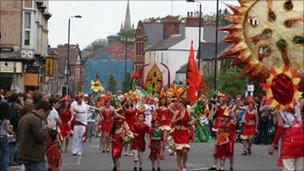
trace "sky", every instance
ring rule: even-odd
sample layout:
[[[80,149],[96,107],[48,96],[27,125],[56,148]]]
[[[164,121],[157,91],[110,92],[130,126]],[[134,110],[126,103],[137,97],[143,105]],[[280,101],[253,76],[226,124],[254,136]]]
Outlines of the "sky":
[[[71,18],[71,37],[70,41],[73,45],[78,43],[81,49],[85,48],[88,45],[95,40],[101,38],[107,38],[107,36],[115,34],[119,31],[122,23],[123,23],[126,10],[127,2],[126,0],[116,1],[118,0],[106,1],[101,0],[89,1],[88,0],[78,1],[50,0],[49,5],[49,10],[52,15],[49,21],[49,42],[51,47],[55,47],[59,44],[63,44],[67,43],[68,35],[68,19],[70,16],[81,15],[81,19],[75,18]],[[152,17],[163,17],[169,15],[177,15],[186,16],[188,11],[198,11],[199,8],[198,3],[190,3],[185,0],[176,0],[172,1],[168,0],[151,1],[140,1],[130,0],[130,5],[131,23],[136,27],[139,20],[141,20]],[[201,0],[203,13],[215,13],[216,9],[216,0]],[[236,1],[232,1],[220,0],[220,8],[225,8],[225,4],[222,2],[236,4],[238,3]]]

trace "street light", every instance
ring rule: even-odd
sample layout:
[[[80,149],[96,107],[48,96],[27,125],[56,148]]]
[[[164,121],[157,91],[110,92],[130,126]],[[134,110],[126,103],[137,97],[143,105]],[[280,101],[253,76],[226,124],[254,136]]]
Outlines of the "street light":
[[[67,55],[67,67],[66,80],[66,84],[68,88],[68,94],[70,94],[69,78],[70,74],[71,74],[70,65],[70,28],[71,18],[82,18],[82,16],[80,15],[77,15],[69,17],[68,24],[68,40]]]
[[[218,46],[218,35],[219,19],[219,13],[218,15],[219,7],[219,0],[216,0],[216,30],[215,35],[216,33],[215,38],[215,50],[214,65],[214,88],[215,92],[217,88],[217,62]]]
[[[201,51],[201,26],[202,22],[201,24],[202,16],[201,2],[198,0],[185,0],[188,2],[198,2],[199,4],[199,38],[198,45],[199,43],[198,48],[197,56],[198,62],[198,67],[199,71],[200,71]]]

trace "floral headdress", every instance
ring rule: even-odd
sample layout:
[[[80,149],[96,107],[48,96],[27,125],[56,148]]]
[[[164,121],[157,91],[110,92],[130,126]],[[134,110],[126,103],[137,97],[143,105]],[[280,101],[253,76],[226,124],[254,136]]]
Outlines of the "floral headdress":
[[[129,91],[128,92],[124,94],[124,98],[127,100],[136,101],[138,101],[139,97],[136,91],[131,90]]]
[[[180,101],[183,101],[184,97],[183,97],[187,89],[188,88],[179,87],[176,85],[172,85],[167,91],[167,93],[168,97],[172,99],[176,99]]]

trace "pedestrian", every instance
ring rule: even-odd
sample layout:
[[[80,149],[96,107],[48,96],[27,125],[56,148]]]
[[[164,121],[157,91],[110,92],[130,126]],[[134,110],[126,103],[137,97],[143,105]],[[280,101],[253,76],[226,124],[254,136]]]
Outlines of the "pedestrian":
[[[71,105],[71,109],[75,119],[73,133],[73,137],[71,151],[73,155],[82,155],[84,144],[84,143],[86,140],[86,135],[87,117],[87,113],[90,108],[90,106],[86,104],[83,100],[81,96],[77,96],[76,95],[75,100]]]
[[[2,97],[0,100],[0,150],[1,154],[0,159],[0,170],[3,171],[7,171],[10,159],[10,155],[8,138],[7,135],[9,134],[13,134],[11,135],[15,136],[15,134],[12,130],[10,126],[9,115],[9,105]]]
[[[60,105],[60,99],[57,97],[51,97],[49,100],[49,102],[52,106],[52,111],[51,109],[50,113],[47,118],[47,122],[49,125],[53,125],[53,127],[49,136],[47,137],[46,142],[46,153],[48,164],[48,168],[50,171],[54,170],[58,170],[60,165],[61,165],[61,160],[60,141],[60,137],[59,130],[60,132],[59,126],[60,126],[62,122],[59,116],[57,109],[59,109]]]
[[[60,133],[62,141],[61,144],[62,147],[60,148],[66,153],[69,145],[70,136],[72,128],[71,128],[74,115],[72,115],[71,108],[71,101],[70,97],[66,96],[62,99],[59,111],[60,115],[60,119],[62,122],[60,126]]]
[[[111,133],[110,132],[112,139],[112,146],[111,146],[113,165],[114,163],[113,171],[119,171],[120,169],[120,161],[121,155],[124,145],[124,135],[126,134],[126,130],[124,129],[123,124],[125,123],[124,119],[120,118],[116,118],[118,119],[115,119],[114,124],[112,128]]]
[[[272,155],[280,140],[282,138],[279,158],[277,164],[279,167],[283,167],[283,171],[300,171],[304,170],[304,141],[303,136],[304,138],[304,133],[303,122],[301,114],[301,110],[304,106],[304,102],[303,100],[299,102],[301,103],[295,102],[294,107],[277,112],[278,125],[273,142],[272,143],[269,148],[269,154]]]
[[[150,152],[149,159],[151,160],[152,170],[153,171],[160,171],[160,161],[162,157],[162,148],[163,144],[162,142],[163,132],[160,127],[160,119],[158,118],[154,118],[152,121],[152,127],[149,135],[150,143],[149,141]]]
[[[134,125],[136,122],[137,118],[136,116],[137,112],[136,105],[136,99],[131,99],[130,97],[126,97],[126,101],[123,105],[123,114],[126,119],[126,121],[130,129],[133,130]],[[125,144],[124,151],[125,149],[124,154],[126,156],[132,156],[131,148],[132,142]],[[129,153],[128,151],[129,149]]]
[[[248,96],[247,99],[247,105],[249,105],[245,108],[242,109],[246,111],[245,116],[245,120],[243,124],[242,133],[241,137],[243,140],[243,151],[242,155],[247,155],[247,154],[251,155],[252,152],[251,149],[253,143],[253,139],[256,132],[258,132],[258,127],[257,129],[258,123],[258,113],[256,109],[255,108],[255,104],[256,104],[254,99],[252,96]]]
[[[50,133],[54,125],[43,126],[43,121],[47,119],[47,117],[52,109],[52,106],[46,101],[41,100],[37,102],[36,101],[34,109],[32,112],[28,113],[22,117],[19,123],[19,140],[18,155],[25,167],[25,171],[47,171],[48,169],[46,160],[45,145],[45,140]]]
[[[145,115],[143,110],[141,109],[139,110],[138,111],[137,118],[137,122],[134,124],[133,129],[134,138],[133,140],[132,147],[134,159],[134,171],[142,171],[143,154],[145,150],[146,145],[145,138],[150,129],[150,128],[145,122]]]
[[[87,134],[88,134],[87,136],[89,140],[90,143],[91,141],[91,140],[94,135],[93,130],[94,130],[95,118],[95,111],[93,110],[89,110],[88,113],[88,118],[87,123],[88,121],[87,127],[87,131],[88,129]],[[89,105],[94,106],[94,104],[92,100],[91,99],[88,94],[84,94],[84,99],[85,103]]]
[[[263,100],[259,109],[260,114],[259,127],[260,143],[264,143],[262,144],[267,145],[268,143],[269,136],[270,122],[270,118],[272,110],[271,106],[266,104],[265,101],[266,100]]]
[[[172,113],[174,113],[172,121],[172,123],[174,126],[172,133],[172,141],[174,145],[172,145],[176,153],[176,159],[178,171],[186,171],[186,166],[188,157],[188,153],[190,149],[189,140],[190,142],[190,129],[192,125],[190,121],[190,112],[188,108],[187,110],[187,104],[188,104],[185,100],[182,104],[183,99],[181,99],[181,96],[175,95],[170,104],[169,109]]]

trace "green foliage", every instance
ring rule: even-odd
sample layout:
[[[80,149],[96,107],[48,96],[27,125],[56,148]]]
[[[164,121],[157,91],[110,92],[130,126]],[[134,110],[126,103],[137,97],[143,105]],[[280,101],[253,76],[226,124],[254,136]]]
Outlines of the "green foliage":
[[[244,93],[246,89],[246,78],[240,77],[239,75],[240,69],[235,67],[234,68],[226,69],[225,68],[220,70],[217,80],[218,90],[219,90],[228,94],[234,97],[238,94],[244,94]]]
[[[108,44],[107,39],[97,39],[94,41],[85,48],[87,50],[95,51],[107,45]]]
[[[224,14],[225,15],[231,14],[230,13],[227,8],[223,9],[225,10],[219,9],[219,23],[220,27],[222,25],[226,25],[230,24],[230,22],[224,18]],[[212,14],[204,14],[203,17],[205,26],[206,25],[215,25],[216,23],[216,14],[214,13],[210,13]]]
[[[122,87],[122,91],[125,92],[129,91],[131,88],[131,74],[130,73],[126,73],[126,78],[125,76],[126,79],[122,82],[121,87]]]
[[[134,29],[130,28],[122,28],[118,34],[120,36],[124,38],[130,39],[135,37],[135,35],[136,31]]]
[[[151,17],[143,20],[143,22],[152,23],[161,23],[166,19],[164,18],[171,16],[169,15],[165,17]],[[176,15],[178,16],[172,16],[174,17],[178,18],[176,19],[179,20],[181,22],[185,22],[186,19],[187,18],[180,15]]]
[[[116,89],[117,86],[115,78],[112,74],[110,74],[108,80],[108,91],[115,92],[116,92],[117,88]]]

